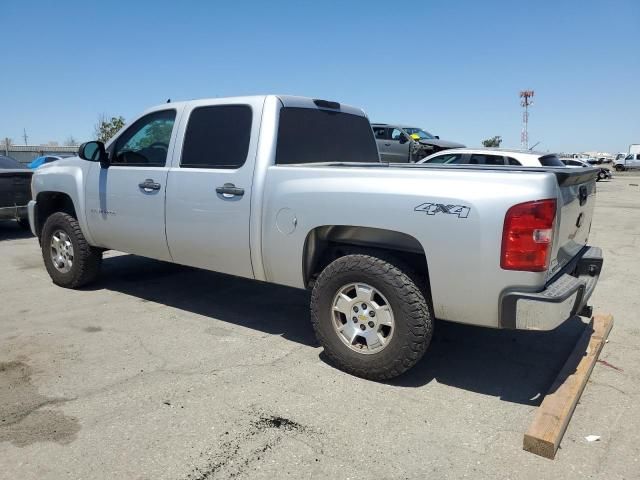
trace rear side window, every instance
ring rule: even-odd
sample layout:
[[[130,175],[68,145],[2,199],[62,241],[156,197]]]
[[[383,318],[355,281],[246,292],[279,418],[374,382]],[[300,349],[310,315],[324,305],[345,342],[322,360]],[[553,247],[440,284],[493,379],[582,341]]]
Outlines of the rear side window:
[[[387,129],[383,127],[373,127],[374,134],[376,139],[387,139]]]
[[[317,109],[289,107],[280,109],[280,114],[276,158],[276,163],[281,165],[292,164],[303,164],[325,162],[380,162],[376,144],[369,121],[365,117],[336,111]]]
[[[494,155],[476,154],[472,154],[469,161],[470,164],[489,165],[498,165],[502,166],[505,165],[504,158],[501,156]]]
[[[517,160],[511,157],[506,157],[508,165],[517,166],[521,166],[521,163]]]
[[[216,106],[199,107],[193,110],[190,116],[185,135],[181,160],[181,168],[206,168],[235,169],[241,167],[245,162],[247,157],[251,135],[252,111],[248,105],[222,105]]]
[[[564,165],[562,161],[555,155],[546,155],[539,158],[540,163],[542,166],[555,167],[564,167]]]

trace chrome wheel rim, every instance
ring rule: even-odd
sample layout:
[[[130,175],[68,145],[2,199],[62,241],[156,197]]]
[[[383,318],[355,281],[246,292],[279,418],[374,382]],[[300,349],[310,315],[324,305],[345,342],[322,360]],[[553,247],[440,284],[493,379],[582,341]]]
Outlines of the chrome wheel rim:
[[[358,282],[345,285],[339,289],[333,300],[331,316],[334,330],[343,343],[352,350],[361,354],[372,354],[381,352],[390,342],[395,330],[393,311],[389,302],[379,290],[365,283]]]
[[[52,262],[55,268],[62,273],[68,273],[72,268],[74,260],[74,252],[72,243],[68,235],[63,230],[56,230],[51,237],[50,251]]]

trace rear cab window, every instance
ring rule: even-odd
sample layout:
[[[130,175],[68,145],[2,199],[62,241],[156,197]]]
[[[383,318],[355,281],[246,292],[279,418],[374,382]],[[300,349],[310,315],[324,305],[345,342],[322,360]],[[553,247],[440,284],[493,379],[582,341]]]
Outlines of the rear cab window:
[[[370,123],[366,117],[348,113],[332,110],[296,107],[282,107],[280,113],[276,152],[276,164],[281,165],[335,162],[380,163],[378,151]]]

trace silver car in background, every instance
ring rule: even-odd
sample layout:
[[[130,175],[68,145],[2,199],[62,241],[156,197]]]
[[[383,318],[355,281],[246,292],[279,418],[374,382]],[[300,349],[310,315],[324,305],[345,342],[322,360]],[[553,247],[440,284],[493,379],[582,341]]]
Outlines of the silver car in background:
[[[461,148],[465,145],[458,143],[440,139],[438,135],[433,135],[425,130],[417,127],[389,124],[373,123],[372,125],[381,161],[392,163],[408,163],[417,162],[423,158],[436,152],[453,148]]]

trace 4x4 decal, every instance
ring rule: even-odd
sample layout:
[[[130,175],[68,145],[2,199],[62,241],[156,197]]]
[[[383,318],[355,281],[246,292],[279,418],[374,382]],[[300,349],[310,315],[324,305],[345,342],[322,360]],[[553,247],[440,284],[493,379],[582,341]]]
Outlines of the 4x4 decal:
[[[470,207],[465,206],[461,205],[448,205],[436,203],[424,203],[414,208],[414,211],[423,212],[429,215],[436,215],[437,213],[441,213],[455,215],[459,218],[467,218],[470,212]]]

